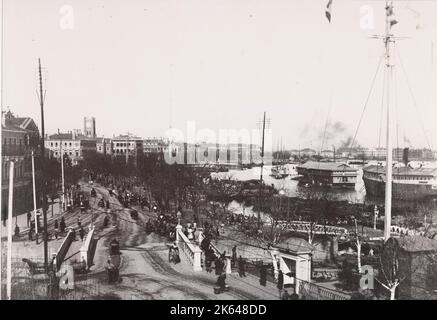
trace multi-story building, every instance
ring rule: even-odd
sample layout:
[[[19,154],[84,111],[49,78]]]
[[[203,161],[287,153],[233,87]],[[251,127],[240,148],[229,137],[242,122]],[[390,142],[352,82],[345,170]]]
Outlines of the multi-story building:
[[[96,141],[96,147],[97,153],[99,153],[107,155],[112,155],[114,152],[113,148],[113,144],[112,139],[106,138],[97,138]]]
[[[62,153],[66,155],[71,159],[73,165],[75,165],[88,153],[96,152],[96,139],[89,138],[85,136],[81,135],[76,135],[75,132],[70,132],[68,133],[60,133],[48,136],[45,141],[45,145],[46,149],[50,150],[50,156],[59,159]]]
[[[2,215],[6,214],[8,202],[9,180],[9,165],[10,161],[14,161],[14,214],[19,214],[33,209],[32,169],[31,164],[31,153],[33,149],[37,155],[39,152],[39,143],[40,139],[38,127],[31,117],[16,117],[10,111],[2,112]]]
[[[143,148],[144,154],[161,154],[168,151],[168,148],[169,142],[162,138],[158,138],[152,137],[154,138],[147,138],[143,140]]]
[[[114,155],[117,156],[132,157],[137,158],[139,154],[143,153],[143,139],[139,137],[128,134],[126,135],[121,135],[112,138],[113,152]]]

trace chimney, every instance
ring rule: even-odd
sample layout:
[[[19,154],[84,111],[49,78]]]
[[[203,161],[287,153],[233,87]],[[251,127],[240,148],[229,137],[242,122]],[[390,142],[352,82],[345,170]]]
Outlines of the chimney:
[[[72,132],[72,139],[75,140],[76,138],[76,133],[74,129]]]
[[[409,157],[409,148],[404,148],[403,151],[403,160],[405,164],[406,167],[408,167]]]
[[[4,111],[2,111],[2,120],[1,118],[2,122],[2,126],[6,126],[6,112]]]

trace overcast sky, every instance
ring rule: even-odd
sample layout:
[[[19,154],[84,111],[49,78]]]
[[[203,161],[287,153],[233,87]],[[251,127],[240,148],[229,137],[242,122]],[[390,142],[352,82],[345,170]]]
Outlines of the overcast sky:
[[[83,116],[95,116],[98,136],[108,136],[128,132],[142,136],[162,136],[169,126],[185,131],[187,121],[195,121],[197,129],[255,129],[265,110],[270,120],[275,142],[281,138],[286,147],[311,146],[319,149],[326,121],[330,121],[324,143],[327,148],[339,144],[355,131],[380,57],[384,50],[382,42],[368,37],[384,32],[384,1],[334,0],[331,25],[325,17],[326,0],[61,0],[3,0],[3,108],[10,106],[12,111],[21,116],[32,116],[40,126],[40,113],[36,93],[38,56],[42,61],[47,88],[45,112],[46,133],[83,128]],[[413,103],[402,68],[398,61],[395,73],[397,92],[397,113],[398,133],[393,143],[402,147],[408,140],[415,146],[427,146],[427,140],[437,149],[437,114],[435,94],[437,82],[433,70],[432,41],[435,41],[434,54],[437,58],[437,1],[395,1],[395,11],[398,24],[392,28],[396,35],[410,37],[397,44],[417,105]],[[357,136],[360,145],[378,147],[381,116],[382,67]],[[360,12],[366,4],[374,9],[374,29],[363,29],[359,24],[368,11]]]

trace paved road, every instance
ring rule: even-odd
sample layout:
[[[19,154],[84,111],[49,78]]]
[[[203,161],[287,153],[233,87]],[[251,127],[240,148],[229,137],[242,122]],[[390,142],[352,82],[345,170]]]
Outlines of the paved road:
[[[253,283],[253,279],[247,278],[243,281],[232,275],[228,277],[228,282],[231,287],[231,291],[217,295],[212,292],[216,279],[215,275],[204,272],[194,272],[186,257],[181,253],[181,263],[175,265],[168,263],[167,239],[153,233],[147,236],[143,225],[149,218],[157,216],[152,212],[138,210],[140,218],[136,221],[131,219],[128,210],[123,210],[116,197],[110,197],[106,189],[96,185],[95,187],[100,197],[110,198],[111,208],[118,210],[118,228],[100,228],[97,233],[100,238],[96,252],[95,265],[92,269],[95,276],[99,278],[101,282],[99,290],[104,298],[127,299],[204,299],[212,300],[217,299],[277,299],[276,293],[269,291],[265,288],[258,288]],[[105,282],[104,264],[107,258],[109,241],[115,237],[119,240],[122,252],[120,269],[121,283],[114,285],[110,285]]]

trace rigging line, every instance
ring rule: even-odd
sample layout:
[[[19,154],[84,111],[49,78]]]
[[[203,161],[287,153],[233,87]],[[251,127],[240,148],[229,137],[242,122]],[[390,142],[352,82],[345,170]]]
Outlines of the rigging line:
[[[383,76],[383,87],[382,94],[381,107],[380,120],[379,131],[378,144],[378,148],[381,148],[381,142],[383,117],[384,105],[385,91],[386,73],[386,69],[384,69]]]
[[[384,55],[381,55],[378,65],[377,69],[373,78],[371,86],[365,103],[355,132],[353,139],[349,147],[349,155],[351,154],[351,150],[356,139],[360,126],[370,98],[371,94],[372,93],[376,78],[380,68],[381,64],[383,60]]]
[[[399,156],[399,117],[398,98],[397,89],[398,87],[397,82],[397,78],[395,75],[395,69],[393,68],[391,72],[391,77],[395,79],[393,82],[394,86],[394,101],[395,99],[394,107],[395,111],[396,131],[396,138],[397,148],[396,155],[396,159],[398,162],[400,161]],[[394,59],[394,63],[396,63],[396,56]]]
[[[416,110],[416,111],[419,121],[421,128],[425,137],[426,142],[430,150],[431,149],[432,150],[428,137],[426,133],[422,118],[420,115],[418,106],[416,98],[412,90],[412,87],[407,73],[400,55],[399,50],[394,50],[397,55],[399,59],[400,64],[405,76],[410,95],[413,101],[413,105]],[[396,45],[393,46],[396,48]]]

